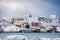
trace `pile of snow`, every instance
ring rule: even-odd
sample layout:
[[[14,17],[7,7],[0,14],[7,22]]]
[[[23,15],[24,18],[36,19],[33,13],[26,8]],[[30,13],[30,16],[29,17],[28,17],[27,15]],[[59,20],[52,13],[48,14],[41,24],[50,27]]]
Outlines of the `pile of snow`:
[[[13,30],[13,32],[21,30],[20,29],[20,28],[13,25],[8,25],[5,27],[3,27],[3,30],[6,32],[12,32]]]
[[[28,40],[27,37],[20,35],[9,35],[11,36],[7,36],[4,40]]]

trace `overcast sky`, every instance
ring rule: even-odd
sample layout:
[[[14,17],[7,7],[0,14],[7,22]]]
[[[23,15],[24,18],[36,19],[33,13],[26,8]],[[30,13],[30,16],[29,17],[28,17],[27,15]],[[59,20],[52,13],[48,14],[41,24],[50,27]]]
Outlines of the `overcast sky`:
[[[0,0],[0,17],[11,17],[9,18],[16,17],[20,17],[26,15],[31,15],[35,17],[36,16],[37,17],[38,16],[42,16],[49,17],[49,15],[53,14],[58,15],[56,16],[60,18],[60,0]]]

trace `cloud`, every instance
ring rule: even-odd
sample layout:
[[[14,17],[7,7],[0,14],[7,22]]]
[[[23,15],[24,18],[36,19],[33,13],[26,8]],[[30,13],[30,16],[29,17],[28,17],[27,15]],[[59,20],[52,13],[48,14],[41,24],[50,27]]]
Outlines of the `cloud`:
[[[49,3],[42,1],[23,1],[25,0],[21,1],[8,1],[10,0],[6,1],[7,0],[3,1],[0,1],[0,11],[3,11],[0,13],[3,18],[3,16],[12,17],[18,17],[31,14],[31,15],[36,16],[46,16],[46,17],[50,15],[50,13],[58,13],[56,12],[58,9]]]

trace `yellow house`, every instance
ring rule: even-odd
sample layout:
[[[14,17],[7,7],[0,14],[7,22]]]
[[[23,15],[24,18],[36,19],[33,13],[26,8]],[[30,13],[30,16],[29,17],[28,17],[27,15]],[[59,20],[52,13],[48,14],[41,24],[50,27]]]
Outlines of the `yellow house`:
[[[13,18],[12,20],[13,22],[17,22],[20,21],[20,18]]]
[[[12,21],[15,22],[23,21],[25,19],[21,18],[12,18]]]

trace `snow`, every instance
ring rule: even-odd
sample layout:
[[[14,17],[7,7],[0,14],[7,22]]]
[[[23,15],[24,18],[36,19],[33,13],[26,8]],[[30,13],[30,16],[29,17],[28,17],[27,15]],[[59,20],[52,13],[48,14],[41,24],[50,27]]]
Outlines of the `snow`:
[[[5,27],[3,30],[6,32],[17,31],[21,30],[17,27],[12,25],[9,26]]]
[[[27,37],[20,35],[10,35],[6,37],[5,40],[27,40]]]

